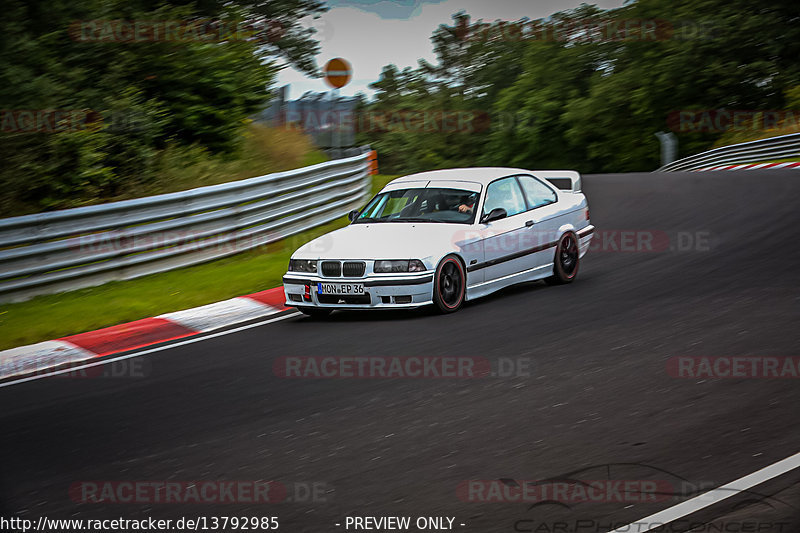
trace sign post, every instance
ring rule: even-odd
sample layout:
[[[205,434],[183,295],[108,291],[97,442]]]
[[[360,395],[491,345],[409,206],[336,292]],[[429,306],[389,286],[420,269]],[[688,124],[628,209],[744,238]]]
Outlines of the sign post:
[[[349,62],[341,58],[335,58],[328,61],[323,69],[325,82],[332,88],[331,103],[333,110],[332,116],[336,122],[332,134],[331,142],[333,149],[338,149],[340,142],[340,131],[341,121],[337,114],[337,108],[339,97],[339,89],[345,86],[350,80],[352,76],[352,68]]]

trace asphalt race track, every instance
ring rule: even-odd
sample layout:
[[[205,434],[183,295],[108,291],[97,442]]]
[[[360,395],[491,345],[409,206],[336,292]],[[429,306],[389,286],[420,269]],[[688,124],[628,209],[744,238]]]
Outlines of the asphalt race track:
[[[428,312],[336,313],[323,323],[298,316],[146,355],[145,377],[44,379],[0,388],[1,443],[0,516],[75,518],[218,516],[278,516],[281,532],[345,532],[345,516],[450,516],[461,531],[607,531],[680,503],[685,497],[666,495],[656,501],[524,502],[478,502],[459,499],[458,485],[468,480],[543,480],[555,478],[655,480],[683,488],[719,486],[800,452],[800,379],[678,378],[668,374],[668,360],[680,356],[799,356],[800,338],[800,171],[771,171],[598,175],[584,177],[584,188],[598,233],[575,284],[552,287],[537,281],[471,303],[455,315],[439,316]],[[470,356],[529,363],[529,371],[475,379],[289,379],[275,376],[272,365],[278,356]],[[85,480],[141,481],[170,480],[275,480],[287,487],[289,501],[271,504],[123,503],[75,503],[70,499],[69,486]],[[794,470],[691,516],[698,522],[758,521],[762,531],[800,532],[800,472]]]

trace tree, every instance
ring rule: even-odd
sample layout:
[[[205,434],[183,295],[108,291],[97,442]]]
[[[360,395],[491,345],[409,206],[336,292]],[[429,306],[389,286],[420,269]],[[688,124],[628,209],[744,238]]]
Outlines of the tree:
[[[69,206],[93,197],[114,195],[133,184],[150,179],[158,170],[158,156],[167,145],[198,145],[212,153],[231,154],[236,153],[245,119],[264,105],[277,70],[289,63],[313,75],[316,71],[314,56],[319,49],[312,32],[299,26],[303,17],[317,15],[326,9],[320,0],[305,0],[162,2],[147,0],[87,0],[81,3],[64,0],[7,0],[0,30],[0,109],[4,110],[0,144],[0,157],[5,163],[0,170],[0,204],[22,202],[46,208]],[[46,124],[61,116],[61,122],[47,127],[22,127],[21,119],[29,111]],[[134,21],[144,21],[143,39],[131,39]],[[178,27],[177,38],[166,38],[166,23]]]
[[[402,105],[413,109],[490,110],[492,127],[464,135],[448,132],[386,135],[380,132],[362,138],[363,142],[378,141],[383,159],[393,163],[386,168],[396,172],[461,164],[509,165],[527,167],[567,167],[587,171],[650,171],[659,165],[659,145],[654,133],[671,127],[670,117],[680,110],[702,109],[741,110],[776,110],[797,101],[795,88],[800,84],[800,4],[792,0],[765,1],[723,0],[637,0],[617,9],[604,10],[588,5],[555,14],[545,20],[506,22],[472,21],[466,12],[455,13],[452,25],[442,25],[431,36],[438,61],[408,71],[384,70],[373,106]],[[686,155],[707,149],[726,132],[722,128],[678,132],[682,154]],[[410,90],[412,80],[426,90]]]

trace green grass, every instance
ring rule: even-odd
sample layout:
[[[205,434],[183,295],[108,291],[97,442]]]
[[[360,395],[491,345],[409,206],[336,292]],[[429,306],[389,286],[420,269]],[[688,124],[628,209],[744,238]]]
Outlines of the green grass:
[[[727,146],[740,143],[758,140],[800,132],[800,127],[795,123],[789,124],[782,124],[775,128],[763,130],[751,129],[749,124],[744,125],[741,129],[733,129],[723,134],[714,144],[714,148]]]
[[[213,185],[306,166],[326,161],[326,155],[314,147],[310,138],[300,131],[286,128],[277,128],[251,122],[244,130],[241,150],[232,160],[221,156],[212,156],[199,147],[179,148],[170,147],[162,153],[159,176],[153,181],[129,188],[124,195],[113,199],[118,200],[179,191],[199,187]]]
[[[292,252],[305,242],[347,224],[346,216],[334,221],[259,249],[207,263],[126,281],[108,283],[101,286],[52,295],[40,296],[28,301],[0,306],[0,349],[5,349],[91,330],[183,309],[194,307],[278,286]],[[376,192],[395,176],[373,176],[373,192]]]

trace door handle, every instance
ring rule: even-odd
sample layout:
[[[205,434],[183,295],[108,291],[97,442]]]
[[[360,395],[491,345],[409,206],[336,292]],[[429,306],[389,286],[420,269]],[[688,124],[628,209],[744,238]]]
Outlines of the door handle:
[[[534,221],[533,220],[529,220],[525,222],[525,226],[528,227],[532,227],[534,225]]]

